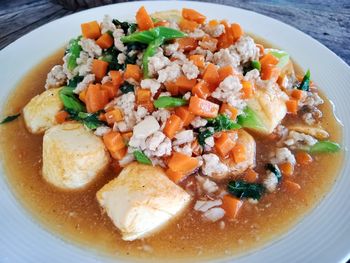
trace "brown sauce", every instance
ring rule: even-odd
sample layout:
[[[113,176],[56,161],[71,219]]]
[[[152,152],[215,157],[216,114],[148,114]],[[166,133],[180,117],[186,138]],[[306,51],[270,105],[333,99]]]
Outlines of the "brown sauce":
[[[32,135],[25,128],[22,116],[18,120],[0,127],[0,141],[7,179],[9,186],[23,206],[43,227],[70,242],[91,250],[114,257],[132,260],[139,259],[154,261],[166,258],[168,262],[172,260],[200,259],[221,258],[244,253],[256,249],[280,236],[293,226],[315,207],[331,188],[335,181],[342,163],[342,153],[316,156],[314,162],[305,169],[296,168],[294,181],[301,185],[302,190],[292,196],[281,191],[265,196],[256,206],[246,202],[237,220],[233,222],[227,222],[222,230],[217,223],[209,223],[201,220],[200,215],[193,211],[192,206],[177,220],[153,236],[141,241],[126,242],[121,240],[121,236],[106,215],[102,213],[95,197],[95,192],[116,175],[111,171],[84,190],[73,192],[61,191],[51,186],[42,179],[41,171],[42,136]],[[3,115],[10,114],[20,111],[33,96],[42,92],[44,86],[47,73],[53,65],[61,63],[63,50],[59,50],[30,71],[21,81],[8,99],[3,111]],[[324,114],[322,125],[331,135],[331,140],[341,142],[341,127],[334,117],[331,103],[327,99],[321,109]],[[263,139],[257,139],[258,149],[258,155],[269,150]]]

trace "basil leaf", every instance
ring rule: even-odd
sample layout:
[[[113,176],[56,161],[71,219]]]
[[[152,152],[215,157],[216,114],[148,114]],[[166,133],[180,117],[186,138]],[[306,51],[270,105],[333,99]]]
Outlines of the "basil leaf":
[[[131,92],[134,92],[134,85],[131,84],[127,82],[123,82],[125,83],[120,87],[121,92],[124,94]]]
[[[184,99],[180,98],[173,97],[167,96],[163,96],[154,101],[154,106],[157,108],[166,108],[177,107],[182,106],[188,104],[188,101]]]
[[[143,164],[152,165],[152,164],[151,160],[141,151],[137,150],[133,152],[133,154],[135,158],[138,162]]]
[[[280,170],[276,164],[273,164],[269,163],[266,165],[266,169],[270,171],[275,175],[278,180],[279,183],[282,178],[282,175]]]
[[[69,87],[63,87],[59,92],[59,96],[65,108],[65,109],[76,112],[82,112],[86,111],[85,108],[85,107],[81,101],[77,98],[76,94],[73,93],[73,88]]]
[[[227,191],[232,195],[233,195],[238,198],[252,198],[258,200],[260,199],[265,190],[262,184],[254,183],[248,183],[243,181],[237,180],[239,181],[230,181],[227,186]]]
[[[205,139],[213,135],[214,133],[227,130],[232,130],[241,128],[241,125],[238,124],[231,120],[228,116],[224,114],[219,114],[216,118],[212,119],[208,119],[208,122],[205,127],[201,128],[199,131],[198,137],[198,141],[200,145],[204,146],[205,142]]]
[[[74,77],[70,80],[68,82],[68,87],[74,88],[77,87],[78,83],[80,83],[83,79],[85,77],[81,76],[76,76]]]
[[[129,30],[132,34],[136,29],[136,25],[137,26],[135,23],[123,22],[116,19],[113,19],[112,22],[115,26],[120,27],[122,29],[123,29],[125,35],[127,35]]]
[[[301,83],[297,87],[297,89],[305,91],[309,91],[310,87],[310,70],[307,70],[306,74],[305,74]]]
[[[67,110],[67,111],[69,114],[69,119],[78,121],[85,125],[88,128],[92,130],[94,130],[98,128],[100,126],[104,125],[104,122],[100,120],[99,119],[99,113],[101,112],[92,113],[80,112],[76,112],[71,110]]]
[[[309,151],[311,154],[322,153],[334,153],[340,151],[341,148],[339,144],[331,141],[320,141],[310,147]]]
[[[14,115],[10,115],[3,119],[0,123],[0,125],[3,124],[8,123],[15,120],[16,119],[20,116],[20,113]]]

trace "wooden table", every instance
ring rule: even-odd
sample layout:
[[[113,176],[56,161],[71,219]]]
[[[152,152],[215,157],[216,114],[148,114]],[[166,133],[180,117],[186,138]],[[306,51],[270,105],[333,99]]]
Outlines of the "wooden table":
[[[314,0],[296,0],[292,1],[278,0],[269,0],[265,1],[251,0],[214,0],[208,2],[215,2],[251,10],[280,20],[297,28],[313,37],[325,45],[339,56],[350,65],[350,0],[324,0],[320,1]],[[36,28],[48,22],[84,9],[88,6],[95,6],[97,2],[111,3],[124,1],[102,0],[74,0],[86,5],[84,6],[75,11],[66,9],[56,2],[60,0],[0,0],[0,50],[18,38]]]

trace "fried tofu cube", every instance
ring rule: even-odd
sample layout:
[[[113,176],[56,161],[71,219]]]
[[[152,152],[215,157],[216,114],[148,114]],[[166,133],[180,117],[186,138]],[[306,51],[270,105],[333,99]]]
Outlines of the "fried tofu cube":
[[[123,240],[130,241],[142,238],[150,235],[180,214],[191,200],[190,195],[168,178],[162,168],[145,165],[134,162],[130,164],[122,170],[118,177],[112,180],[97,192],[97,199],[99,203],[105,210],[115,225],[121,232]]]
[[[63,109],[63,104],[59,97],[59,92],[61,88],[54,88],[45,91],[39,95],[35,96],[23,109],[23,115],[26,126],[29,131],[34,134],[40,134],[45,132],[49,128],[57,124],[55,117],[56,114]]]
[[[91,182],[98,176],[102,174],[102,172],[107,166],[109,162],[109,156],[101,139],[86,128],[82,124],[74,122],[68,122],[54,126],[46,131],[43,140],[43,167],[42,173],[45,180],[57,187],[64,189],[76,189],[84,187]]]

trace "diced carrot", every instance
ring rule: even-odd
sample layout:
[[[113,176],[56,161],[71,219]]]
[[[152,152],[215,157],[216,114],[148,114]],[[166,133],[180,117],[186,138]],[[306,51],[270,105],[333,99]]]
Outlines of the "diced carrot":
[[[291,93],[291,97],[296,98],[294,99],[300,100],[303,96],[303,91],[298,89],[293,89]]]
[[[279,167],[283,175],[288,176],[292,176],[294,171],[294,167],[291,162],[286,162],[281,164],[280,163]]]
[[[102,80],[102,78],[106,75],[109,63],[102,60],[96,59],[94,59],[92,65],[92,73],[96,75],[95,76],[98,81]]]
[[[180,24],[179,22],[179,26],[181,30],[181,31],[185,31],[192,32],[197,28],[199,24],[197,22],[188,20],[186,19],[181,19]]]
[[[261,79],[264,80],[271,80],[275,82],[276,82],[281,72],[279,68],[277,66],[270,64],[268,64],[261,68]]]
[[[99,120],[107,122],[105,121],[107,121],[104,113],[100,113],[98,117]]]
[[[207,17],[193,9],[183,8],[182,11],[182,17],[188,20],[194,21],[200,24],[203,24],[205,22],[206,18]]]
[[[219,83],[219,79],[220,79],[217,67],[214,64],[210,63],[209,63],[204,71],[203,76],[202,78],[210,85],[216,88],[216,87]]]
[[[144,6],[143,6],[137,11],[136,16],[136,22],[138,27],[140,31],[147,30],[148,30],[154,27],[154,25],[152,19],[147,12]]]
[[[225,33],[221,35],[218,39],[219,41],[218,46],[219,44],[219,48],[226,48],[233,44],[234,42],[233,36],[232,33],[231,26],[227,23],[228,22],[224,20],[220,22],[225,28]]]
[[[112,125],[116,122],[122,121],[124,118],[123,119],[123,114],[121,110],[118,108],[116,108],[112,110],[105,113],[105,117],[108,124]]]
[[[192,94],[198,96],[199,98],[206,99],[211,93],[209,89],[209,85],[204,80],[200,80],[192,89]]]
[[[167,91],[171,93],[172,96],[177,96],[179,93],[179,88],[176,84],[175,82],[165,82],[164,84],[166,88]]]
[[[234,140],[232,140],[230,136],[227,133],[223,132],[222,131],[220,137],[215,139],[215,146],[216,152],[218,152],[221,157],[225,158],[235,145],[236,144]]]
[[[88,113],[89,112],[96,112],[103,109],[104,107],[108,102],[108,94],[102,90],[101,91],[101,86],[97,84],[96,85],[90,84],[88,87],[85,100],[86,105]]]
[[[231,32],[233,37],[233,41],[236,42],[244,33],[244,32],[241,26],[237,23],[233,23],[232,25],[231,23]]]
[[[86,97],[87,89],[84,89],[83,91],[79,93],[79,99],[85,103]]]
[[[221,206],[225,211],[225,217],[226,217],[231,220],[236,218],[238,215],[239,211],[243,204],[243,201],[235,197],[228,195],[224,195],[222,201],[222,206]]]
[[[133,79],[139,82],[141,80],[142,76],[141,70],[139,66],[137,65],[131,64],[127,64],[126,69],[124,73],[124,80]]]
[[[116,70],[112,70],[108,72],[110,73],[109,74],[112,80],[113,85],[115,85],[118,90],[123,81],[123,77],[121,72]]]
[[[167,120],[166,124],[163,130],[164,133],[167,137],[171,139],[174,137],[177,132],[181,130],[183,126],[183,122],[180,117],[174,114],[172,114]]]
[[[259,44],[256,44],[256,46],[259,50],[260,57],[261,55],[262,57],[264,53],[264,49],[265,50],[263,45]]]
[[[298,108],[298,101],[295,99],[289,99],[291,100],[286,101],[286,105],[288,113],[295,114],[297,114]]]
[[[143,89],[139,88],[136,93],[136,98],[137,104],[140,104],[150,101],[152,95],[150,90],[148,89]]]
[[[242,84],[242,93],[243,91],[242,97],[243,99],[247,99],[252,98],[254,91],[252,82],[248,81],[244,81],[243,79]]]
[[[208,50],[212,52],[215,52],[217,49],[218,40],[209,36],[205,35],[199,43],[200,47],[202,47],[204,49]]]
[[[185,51],[190,51],[196,49],[196,48],[198,45],[198,41],[196,39],[189,37],[183,37],[185,38],[180,38],[175,41],[179,44],[179,49],[181,49]]]
[[[214,118],[218,115],[219,105],[218,105],[207,100],[205,100],[195,96],[192,96],[190,100],[189,107],[190,112],[191,112],[196,115],[207,118]]]
[[[234,70],[232,66],[230,65],[226,65],[228,66],[224,66],[220,68],[219,68],[218,72],[219,76],[219,82],[222,82],[225,78],[229,76],[234,75]]]
[[[186,76],[182,75],[178,77],[175,82],[176,86],[178,86],[180,94],[181,93],[185,93],[189,91],[192,91],[192,89],[196,84],[197,80],[195,79],[188,79]]]
[[[106,33],[102,34],[96,41],[96,44],[100,46],[102,49],[106,49],[110,48],[113,44],[114,43],[114,39],[109,35],[111,34]]]
[[[113,85],[112,81],[107,81],[109,82],[105,82],[101,87],[102,89],[107,91],[108,92],[108,96],[110,100],[111,99],[113,98],[117,95],[117,91],[118,91],[116,87],[114,86],[116,85]]]
[[[150,100],[147,102],[145,102],[139,105],[141,106],[145,108],[146,108],[149,113],[152,113],[155,109],[153,102]]]
[[[180,117],[180,118],[183,122],[183,126],[185,127],[189,125],[193,120],[195,117],[195,115],[190,112],[188,106],[182,106],[180,107],[176,107],[175,110],[175,114]]]
[[[103,135],[103,141],[107,149],[111,152],[115,152],[121,149],[126,148],[123,138],[120,133],[115,131],[112,131]]]
[[[258,173],[252,169],[250,168],[248,168],[245,172],[244,176],[243,177],[244,181],[248,182],[249,183],[255,183],[258,179]]]
[[[124,142],[128,142],[132,136],[134,134],[130,131],[128,132],[126,132],[122,133],[122,136],[124,140]]]
[[[267,65],[277,65],[279,61],[278,58],[277,58],[270,53],[267,53],[269,54],[265,54],[260,60],[260,63],[262,68]]]
[[[186,175],[178,171],[174,171],[169,168],[166,170],[166,174],[169,178],[171,180],[175,183],[177,184],[178,183],[183,179],[184,179],[185,176]]]
[[[121,149],[113,152],[110,152],[111,155],[113,159],[120,160],[125,156],[127,152],[127,148],[125,147]]]
[[[234,146],[234,147],[231,152],[233,156],[235,163],[240,163],[246,160],[247,159],[246,152],[246,148],[244,144],[238,143]]]
[[[313,160],[312,156],[305,152],[297,152],[295,158],[296,156],[296,160],[299,165],[306,165],[310,164]]]
[[[189,60],[193,62],[198,68],[203,69],[205,68],[205,60],[203,55],[191,55],[189,58]]]
[[[96,39],[100,37],[101,36],[100,27],[97,21],[93,21],[89,22],[81,24],[82,35],[86,38]]]
[[[55,119],[58,124],[61,124],[65,122],[69,115],[66,111],[59,111],[57,114],[56,112]]]
[[[185,154],[177,152],[174,152],[170,159],[168,163],[168,167],[175,172],[179,172],[185,175],[187,175],[194,171],[198,166],[199,163],[197,159],[193,157],[191,157]]]
[[[296,193],[301,189],[301,186],[297,183],[293,182],[289,180],[284,180],[282,183],[282,188],[288,192],[295,194]]]
[[[220,112],[221,114],[225,114],[229,117],[230,117],[231,120],[236,120],[236,119],[238,115],[238,109],[237,109],[229,104],[227,103],[223,103],[220,108]]]

